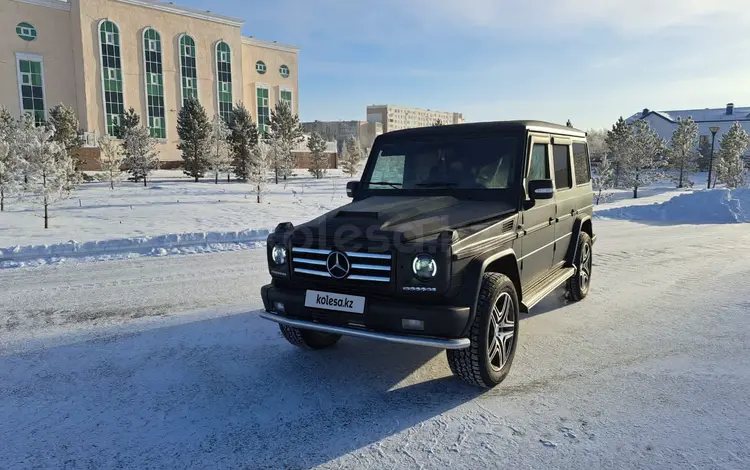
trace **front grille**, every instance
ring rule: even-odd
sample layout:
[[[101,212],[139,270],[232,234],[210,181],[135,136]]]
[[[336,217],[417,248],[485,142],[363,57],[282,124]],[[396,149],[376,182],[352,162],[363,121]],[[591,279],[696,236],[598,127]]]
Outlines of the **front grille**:
[[[327,265],[328,258],[334,250],[292,247],[292,253],[291,260],[294,273],[322,278],[329,278],[344,281],[355,281],[387,283],[391,281],[392,261],[392,254],[382,253],[372,253],[347,251],[341,252],[346,256],[350,269],[346,276],[339,278],[333,276],[329,271]]]

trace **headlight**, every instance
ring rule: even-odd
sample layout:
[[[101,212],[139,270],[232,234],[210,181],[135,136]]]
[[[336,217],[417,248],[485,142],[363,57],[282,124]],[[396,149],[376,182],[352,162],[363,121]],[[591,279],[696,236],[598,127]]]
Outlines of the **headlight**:
[[[287,256],[287,252],[284,246],[280,245],[275,245],[272,250],[272,260],[278,265],[282,265],[286,263]]]
[[[412,265],[413,272],[416,277],[422,280],[428,280],[433,278],[437,272],[437,264],[433,257],[427,254],[419,254],[414,259]]]

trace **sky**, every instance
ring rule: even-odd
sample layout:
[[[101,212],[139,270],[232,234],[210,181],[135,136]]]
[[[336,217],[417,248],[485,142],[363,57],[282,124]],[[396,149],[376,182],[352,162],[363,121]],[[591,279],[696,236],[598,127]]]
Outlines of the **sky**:
[[[750,106],[750,8],[745,0],[387,0],[368,1],[352,0],[175,0],[179,4],[246,19],[242,34],[300,47],[299,68],[300,120],[366,119],[367,104],[391,104],[463,113],[467,122],[512,119],[539,119],[562,123],[570,119],[576,128],[608,128],[620,115],[627,117],[646,108],[653,110],[719,108],[732,101],[736,106]]]

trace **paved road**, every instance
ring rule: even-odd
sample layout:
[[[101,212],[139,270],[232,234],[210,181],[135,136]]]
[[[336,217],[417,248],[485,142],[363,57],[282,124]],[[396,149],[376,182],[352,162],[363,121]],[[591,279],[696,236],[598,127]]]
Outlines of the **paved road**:
[[[746,321],[750,306],[750,235],[747,226],[649,226],[620,222],[600,222],[592,295],[582,303],[567,305],[558,298],[548,299],[521,323],[521,341],[510,378],[494,391],[481,393],[451,378],[441,351],[347,339],[331,350],[313,353],[298,351],[282,341],[273,325],[241,310],[258,308],[257,288],[267,279],[262,251],[142,259],[0,271],[0,440],[3,450],[0,468],[107,468],[478,468],[483,465],[523,468],[748,468],[750,456],[746,443],[750,433],[750,322]]]

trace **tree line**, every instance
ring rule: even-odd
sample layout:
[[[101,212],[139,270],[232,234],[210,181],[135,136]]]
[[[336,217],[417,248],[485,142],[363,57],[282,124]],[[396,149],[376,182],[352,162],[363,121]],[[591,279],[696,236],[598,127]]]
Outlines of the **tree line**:
[[[637,199],[639,189],[667,176],[666,170],[672,170],[671,176],[678,188],[694,185],[689,176],[698,171],[710,171],[712,181],[708,181],[709,188],[720,182],[730,188],[742,187],[748,183],[747,172],[743,158],[750,144],[750,137],[739,122],[734,122],[728,132],[722,134],[711,164],[711,143],[704,141],[699,143],[699,125],[690,117],[684,119],[678,118],[676,127],[670,140],[665,142],[644,120],[636,120],[629,123],[620,117],[610,130],[592,130],[588,131],[589,152],[593,161],[597,163],[593,176],[598,202],[607,196],[607,190],[614,188],[629,188],[633,190],[633,197]]]

